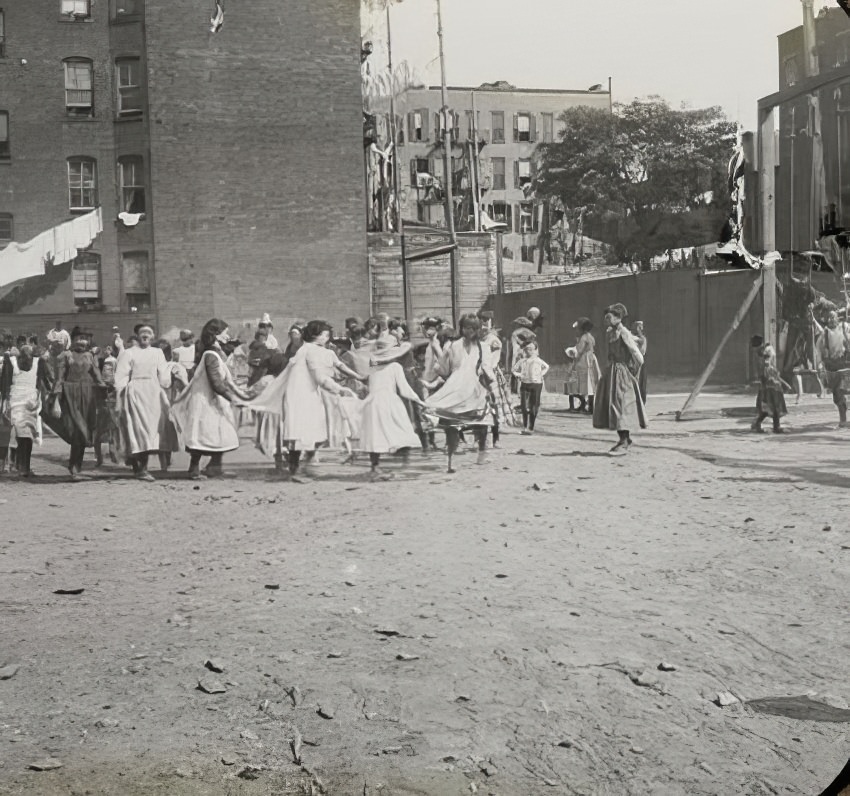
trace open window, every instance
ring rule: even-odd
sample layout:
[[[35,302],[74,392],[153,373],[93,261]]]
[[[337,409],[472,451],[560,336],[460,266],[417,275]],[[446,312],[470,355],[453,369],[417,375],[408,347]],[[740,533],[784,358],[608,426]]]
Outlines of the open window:
[[[9,115],[7,111],[0,110],[0,160],[8,160],[10,156]]]
[[[0,250],[12,242],[14,233],[13,222],[13,218],[12,214],[6,213],[0,213]]]
[[[130,311],[137,310],[147,310],[151,308],[151,298],[149,264],[149,256],[147,251],[122,252],[122,279],[125,308]]]
[[[71,116],[93,116],[93,65],[91,60],[82,58],[69,58],[64,60],[65,99],[66,113]]]
[[[118,159],[119,180],[121,196],[121,211],[134,214],[144,213],[146,206],[144,171],[143,159],[139,156],[123,156]]]
[[[63,16],[67,16],[73,19],[85,19],[91,17],[91,0],[60,0],[60,12]]]

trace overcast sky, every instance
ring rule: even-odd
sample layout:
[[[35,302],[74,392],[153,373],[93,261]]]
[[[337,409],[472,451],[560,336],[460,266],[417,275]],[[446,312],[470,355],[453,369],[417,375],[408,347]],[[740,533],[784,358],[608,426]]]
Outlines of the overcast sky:
[[[757,100],[778,90],[777,35],[802,23],[801,0],[442,0],[447,81],[449,85],[474,85],[504,79],[518,87],[584,89],[613,77],[613,100],[627,102],[636,97],[658,94],[677,107],[684,103],[696,108],[719,104],[732,120],[739,120],[747,130],[755,128]],[[440,83],[436,27],[436,0],[405,0],[391,9],[393,62],[408,61],[428,85]],[[371,32],[378,58],[386,56],[380,42],[386,37],[386,25],[376,23]],[[824,5],[835,7],[834,0],[815,0],[815,14]]]

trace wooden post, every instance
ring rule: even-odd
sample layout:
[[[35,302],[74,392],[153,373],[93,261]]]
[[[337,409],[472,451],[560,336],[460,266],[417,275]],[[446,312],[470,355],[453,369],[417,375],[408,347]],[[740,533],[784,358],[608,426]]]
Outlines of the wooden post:
[[[778,340],[777,311],[777,297],[775,264],[771,262],[762,265],[763,305],[763,338],[765,343],[771,345],[776,349]]]
[[[676,420],[679,421],[701,391],[719,361],[722,351],[729,339],[740,324],[752,305],[763,285],[763,275],[760,273],[733,319],[731,325],[721,340],[714,354],[701,375],[681,410],[676,412]]]
[[[774,108],[768,108],[761,111],[761,116],[759,130],[759,189],[761,210],[759,229],[760,247],[763,252],[776,250],[775,221],[776,157],[777,135],[775,124]]]

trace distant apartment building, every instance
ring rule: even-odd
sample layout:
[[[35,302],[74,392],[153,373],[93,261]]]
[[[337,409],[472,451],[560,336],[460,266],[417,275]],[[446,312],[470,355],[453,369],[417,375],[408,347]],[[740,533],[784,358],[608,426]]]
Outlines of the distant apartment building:
[[[48,267],[45,275],[0,291],[0,315],[90,313],[85,323],[102,326],[93,316],[136,311],[158,319],[162,328],[199,324],[216,315],[233,324],[270,312],[275,319],[316,316],[337,320],[368,309],[368,280],[362,216],[364,197],[359,11],[352,0],[316,0],[282,10],[279,0],[226,4],[225,24],[215,33],[209,21],[213,3],[179,0],[0,0],[0,249],[13,240],[20,243],[96,207],[102,210],[104,231],[68,266]]]
[[[557,118],[564,111],[577,105],[610,110],[610,93],[600,85],[585,91],[517,88],[505,81],[473,87],[448,87],[448,99],[452,157],[453,188],[456,199],[456,223],[458,229],[474,229],[476,189],[480,195],[480,207],[491,220],[505,225],[503,244],[505,254],[518,260],[531,261],[540,223],[541,213],[530,192],[533,154],[537,144],[555,141],[562,127]],[[443,166],[441,141],[443,122],[441,91],[439,87],[407,90],[397,109],[402,216],[437,225],[444,225],[445,217],[442,195]]]

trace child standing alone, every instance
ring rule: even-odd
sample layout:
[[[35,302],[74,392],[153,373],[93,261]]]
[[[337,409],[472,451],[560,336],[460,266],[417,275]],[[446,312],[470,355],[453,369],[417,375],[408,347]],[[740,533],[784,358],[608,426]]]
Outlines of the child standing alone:
[[[539,412],[543,383],[543,379],[549,368],[548,364],[539,357],[539,352],[536,340],[531,339],[527,342],[523,349],[524,355],[517,362],[513,369],[512,373],[520,382],[521,411],[523,422],[523,427],[521,434],[528,435],[533,434],[536,418]]]
[[[759,389],[757,399],[757,417],[751,426],[752,432],[763,433],[762,422],[770,415],[772,419],[774,433],[784,433],[784,429],[780,425],[780,417],[787,414],[787,410],[782,387],[783,382],[776,366],[776,355],[773,346],[769,344],[765,344],[760,336],[754,336],[751,340],[751,346],[757,351],[758,357]]]

